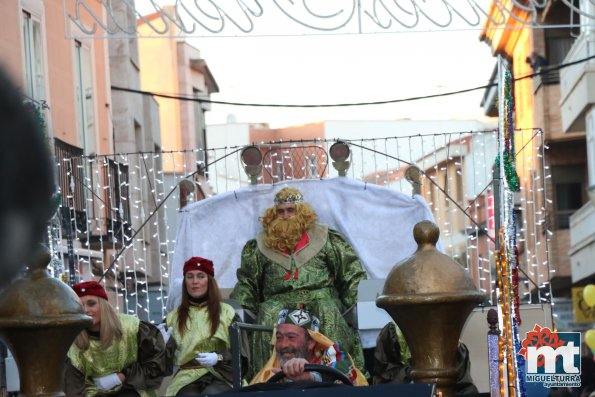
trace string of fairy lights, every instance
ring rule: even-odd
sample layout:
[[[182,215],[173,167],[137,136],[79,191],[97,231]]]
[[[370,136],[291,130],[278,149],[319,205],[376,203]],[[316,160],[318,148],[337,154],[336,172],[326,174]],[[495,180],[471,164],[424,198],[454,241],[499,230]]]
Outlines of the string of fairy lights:
[[[511,112],[514,108],[509,85],[504,84],[502,131],[463,132],[347,140],[352,149],[347,177],[411,194],[411,185],[404,178],[405,170],[413,164],[420,168],[422,175],[422,193],[439,227],[444,251],[464,266],[490,302],[498,307],[501,333],[488,351],[498,353],[498,386],[501,397],[515,395],[526,396],[524,381],[524,357],[518,354],[519,348],[520,303],[539,303],[550,300],[547,246],[552,235],[546,223],[546,168],[541,162],[545,148],[541,130],[514,131]],[[153,322],[159,322],[164,316],[175,237],[176,212],[179,205],[178,184],[190,176],[197,184],[196,196],[207,197],[249,185],[249,177],[244,174],[239,155],[241,147],[224,147],[215,149],[146,153],[123,153],[106,156],[63,156],[55,163],[61,177],[62,207],[48,226],[48,242],[54,257],[49,266],[52,275],[68,282],[99,277],[109,291],[113,291],[117,310],[133,314]],[[312,141],[261,143],[257,145],[264,151],[263,173],[258,177],[258,183],[279,183],[288,179],[336,177],[336,172],[329,166],[328,149],[336,140],[317,139]],[[493,185],[492,164],[500,164],[503,191],[499,203]],[[502,228],[497,230],[497,217]],[[515,148],[515,136],[520,146]]]
[[[100,277],[106,288],[118,297],[115,302],[117,309],[156,322],[163,318],[175,238],[179,196],[178,183],[185,179],[196,180],[195,199],[234,190],[249,184],[249,177],[244,174],[239,155],[242,147],[223,147],[214,149],[145,153],[123,153],[105,156],[64,156],[56,159],[57,172],[61,176],[62,207],[48,227],[48,241],[56,259],[50,264],[52,274],[68,282]],[[492,304],[496,304],[495,218],[498,212],[492,187],[492,166],[497,156],[497,131],[481,131],[347,140],[351,145],[350,166],[347,177],[411,194],[413,188],[404,178],[405,170],[413,163],[423,172],[422,193],[441,231],[443,250],[468,269],[478,286]],[[520,183],[520,203],[508,203],[524,217],[536,220],[525,224],[513,235],[526,246],[519,254],[518,284],[519,303],[535,303],[549,298],[547,261],[542,263],[541,252],[527,249],[551,234],[542,234],[538,228],[545,224],[545,214],[535,202],[545,202],[544,192],[533,177],[530,184]],[[263,172],[258,178],[258,183],[278,183],[288,179],[336,177],[337,173],[330,165],[327,153],[334,140],[317,139],[311,141],[258,143],[264,153]],[[535,175],[544,175],[539,159],[525,158],[525,152],[536,153],[544,146],[540,130],[523,131],[527,137],[522,150],[518,150],[516,161],[536,170]],[[538,286],[542,287],[537,294],[531,293]]]

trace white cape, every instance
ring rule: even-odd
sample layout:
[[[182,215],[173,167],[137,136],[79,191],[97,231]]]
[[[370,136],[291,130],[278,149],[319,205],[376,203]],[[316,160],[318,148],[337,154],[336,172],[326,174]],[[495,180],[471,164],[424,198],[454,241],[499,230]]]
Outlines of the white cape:
[[[274,195],[285,186],[299,189],[304,197],[317,213],[319,222],[341,232],[352,245],[359,256],[370,279],[384,279],[395,264],[408,257],[418,248],[413,238],[413,226],[423,220],[434,220],[426,201],[420,196],[411,197],[400,192],[376,185],[369,184],[342,177],[332,179],[288,181],[274,185],[253,185],[217,195],[191,204],[181,210],[173,259],[169,293],[166,310],[170,311],[179,305],[184,262],[193,255],[211,259],[214,263],[216,279],[220,288],[233,288],[237,281],[236,270],[239,266],[242,248],[247,241],[254,238],[262,228],[259,219],[267,208],[273,205]]]

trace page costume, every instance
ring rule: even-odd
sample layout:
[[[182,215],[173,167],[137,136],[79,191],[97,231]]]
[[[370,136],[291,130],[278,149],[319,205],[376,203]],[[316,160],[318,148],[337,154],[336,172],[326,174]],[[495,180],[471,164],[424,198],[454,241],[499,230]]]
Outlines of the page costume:
[[[357,368],[364,368],[363,351],[356,331],[348,325],[342,315],[343,311],[357,302],[357,289],[360,281],[367,278],[357,255],[346,239],[338,232],[320,224],[314,224],[302,237],[293,252],[281,252],[268,248],[264,243],[264,232],[246,243],[242,251],[241,265],[237,272],[238,281],[231,295],[245,308],[255,312],[257,324],[272,325],[277,323],[279,311],[287,306],[296,306],[302,304],[311,311],[317,313],[322,324],[321,332],[333,340],[341,341],[342,348],[351,354]],[[273,350],[269,336],[263,333],[255,333],[252,340],[252,368],[256,371],[263,367]]]
[[[133,389],[143,397],[148,396],[157,396],[157,391],[164,377],[171,373],[171,360],[167,358],[163,337],[157,328],[151,324],[144,322],[133,316],[122,314],[118,314],[122,327],[123,335],[120,340],[116,340],[107,348],[103,346],[98,338],[90,334],[90,347],[86,350],[81,350],[73,343],[68,352],[66,366],[64,391],[67,396],[86,396],[91,397],[96,395],[111,394],[121,390]],[[119,372],[123,373],[126,377],[123,384],[108,391],[97,389],[92,378]]]
[[[175,365],[180,366],[166,391],[166,396],[174,396],[185,386],[203,379],[205,387],[209,384],[209,380],[214,378],[222,381],[232,387],[231,359],[230,348],[229,327],[233,321],[239,321],[233,308],[225,303],[221,303],[220,324],[212,338],[210,334],[210,322],[206,302],[199,304],[191,304],[187,321],[187,329],[183,336],[179,333],[178,324],[178,309],[169,313],[166,318],[167,328],[173,328],[172,336],[177,346],[174,359]],[[198,352],[218,352],[223,358],[215,366],[206,368],[201,366],[195,359]]]

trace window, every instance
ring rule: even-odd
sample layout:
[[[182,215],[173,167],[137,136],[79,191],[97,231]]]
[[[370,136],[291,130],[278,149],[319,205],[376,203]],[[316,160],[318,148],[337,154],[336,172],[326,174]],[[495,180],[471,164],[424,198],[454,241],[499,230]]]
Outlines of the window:
[[[557,226],[561,229],[565,229],[569,227],[569,219],[570,215],[582,206],[582,184],[574,182],[575,183],[560,183],[556,184],[556,208]]]
[[[75,110],[77,125],[77,132],[80,144],[83,148],[85,155],[96,154],[95,131],[94,96],[92,81],[92,76],[91,53],[88,47],[84,46],[79,41],[75,41],[75,49],[74,70],[75,74],[74,79],[76,106]]]
[[[557,28],[550,29],[546,29],[545,31],[546,51],[547,61],[549,65],[554,65],[561,64],[572,47],[574,40],[569,29]]]
[[[41,24],[39,20],[26,11],[23,11],[22,16],[23,51],[24,55],[25,79],[25,87],[24,85],[25,94],[32,99],[39,101],[45,100],[45,83],[44,62],[42,41]]]
[[[554,185],[556,225],[558,229],[565,229],[569,228],[569,217],[583,205],[583,193],[585,190],[583,185],[584,167],[582,166],[557,166],[552,169],[552,176]]]

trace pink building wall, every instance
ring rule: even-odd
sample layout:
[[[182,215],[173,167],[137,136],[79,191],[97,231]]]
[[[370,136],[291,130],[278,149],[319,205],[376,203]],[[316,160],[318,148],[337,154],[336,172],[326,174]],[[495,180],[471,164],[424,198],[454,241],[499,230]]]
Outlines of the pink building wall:
[[[62,0],[20,0],[0,2],[0,12],[3,17],[3,33],[0,37],[0,62],[13,78],[16,84],[21,87],[25,85],[23,38],[21,26],[23,11],[27,11],[41,22],[46,101],[49,106],[46,116],[49,136],[57,138],[75,146],[82,147],[77,135],[76,124],[75,76],[74,63],[75,39],[66,38],[65,25],[69,30],[73,25],[69,20],[65,24]],[[80,41],[91,49],[92,56],[91,60],[92,66],[96,144],[98,154],[111,153],[111,127],[108,115],[110,92],[107,52],[107,40],[84,39]],[[93,7],[93,11],[98,15],[104,15],[101,4],[97,2],[87,2]],[[69,13],[74,13],[75,0],[66,0],[66,7]],[[82,13],[80,18],[91,23],[87,14]]]

